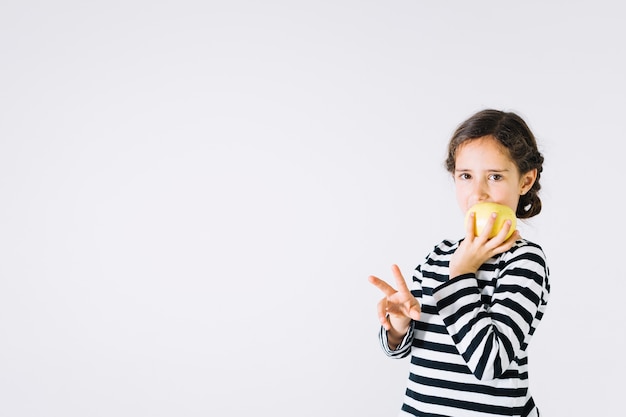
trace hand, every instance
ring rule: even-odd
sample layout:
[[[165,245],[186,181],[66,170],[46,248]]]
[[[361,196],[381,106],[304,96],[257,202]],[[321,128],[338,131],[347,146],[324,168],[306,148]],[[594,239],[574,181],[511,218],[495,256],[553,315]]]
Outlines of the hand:
[[[505,238],[511,227],[511,221],[507,220],[498,234],[491,239],[488,237],[493,227],[497,216],[494,212],[487,221],[480,235],[475,236],[474,232],[475,218],[475,213],[472,212],[466,226],[466,236],[450,259],[449,274],[450,278],[469,273],[476,273],[481,265],[495,255],[505,252],[510,249],[521,236],[517,230],[507,239]]]
[[[411,320],[419,320],[421,309],[419,303],[409,290],[400,270],[398,266],[394,264],[392,270],[398,289],[397,291],[384,281],[374,276],[369,276],[369,282],[379,288],[386,296],[379,301],[377,307],[379,320],[384,328],[388,331],[394,332],[396,336],[401,338],[408,330]]]

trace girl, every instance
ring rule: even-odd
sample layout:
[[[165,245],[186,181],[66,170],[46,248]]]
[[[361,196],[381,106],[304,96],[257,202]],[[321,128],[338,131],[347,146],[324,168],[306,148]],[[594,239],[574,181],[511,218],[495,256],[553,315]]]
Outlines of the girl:
[[[410,292],[398,266],[392,265],[397,290],[379,278],[370,275],[370,281],[386,295],[378,304],[378,314],[382,325],[379,337],[383,350],[389,357],[402,358],[411,355],[410,371],[400,415],[439,417],[444,416],[540,416],[529,390],[527,349],[531,338],[544,314],[550,290],[545,256],[540,246],[521,237],[518,231],[506,238],[512,224],[508,220],[496,236],[488,238],[495,221],[494,213],[479,236],[474,235],[474,213],[466,224],[465,237],[458,241],[442,240],[415,270]],[[493,202],[510,206],[520,219],[530,218],[541,212],[541,202],[538,196],[543,160],[534,136],[524,121],[517,114],[491,110],[484,110],[475,114],[457,128],[449,143],[446,168],[453,175],[458,203],[464,213],[477,202]]]

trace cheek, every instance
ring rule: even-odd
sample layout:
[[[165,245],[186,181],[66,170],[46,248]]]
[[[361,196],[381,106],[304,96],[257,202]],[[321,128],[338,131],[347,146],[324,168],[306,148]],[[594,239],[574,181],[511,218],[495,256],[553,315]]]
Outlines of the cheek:
[[[471,190],[471,188],[467,182],[463,181],[455,181],[454,185],[455,187],[455,193],[457,196],[467,196]]]
[[[514,209],[516,208],[519,200],[520,195],[519,194],[517,189],[513,188],[511,188],[507,193],[503,193],[501,196],[500,200],[505,204]]]
[[[455,194],[457,202],[462,211],[464,212],[467,210],[468,206],[468,194],[466,189],[457,185],[455,187]]]

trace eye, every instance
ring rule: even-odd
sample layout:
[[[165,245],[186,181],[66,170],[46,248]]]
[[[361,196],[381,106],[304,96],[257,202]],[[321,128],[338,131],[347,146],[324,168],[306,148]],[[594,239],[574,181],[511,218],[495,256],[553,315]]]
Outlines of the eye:
[[[496,173],[489,175],[489,179],[495,181],[501,181],[503,178],[504,177],[500,174]]]
[[[468,173],[463,172],[458,174],[458,178],[462,180],[466,180],[471,179],[471,175]]]

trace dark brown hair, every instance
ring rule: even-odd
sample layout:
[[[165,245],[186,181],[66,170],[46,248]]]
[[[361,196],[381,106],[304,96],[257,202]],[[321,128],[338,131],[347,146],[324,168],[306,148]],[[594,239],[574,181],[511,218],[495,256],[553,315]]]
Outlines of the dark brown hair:
[[[515,113],[489,109],[478,112],[459,125],[449,142],[447,158],[445,164],[447,170],[454,175],[456,153],[460,145],[466,141],[492,135],[507,150],[511,159],[516,165],[521,175],[525,174],[532,170],[537,168],[537,177],[531,189],[525,194],[521,196],[516,211],[516,216],[521,219],[532,217],[540,213],[542,206],[538,193],[540,189],[540,178],[543,167],[544,156],[539,152],[535,137],[523,119]]]

